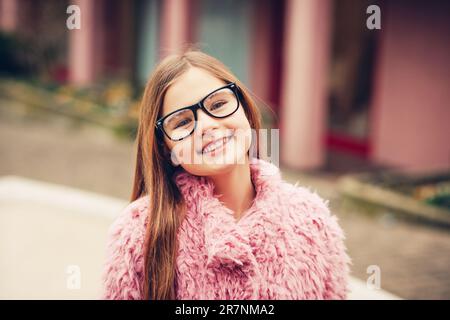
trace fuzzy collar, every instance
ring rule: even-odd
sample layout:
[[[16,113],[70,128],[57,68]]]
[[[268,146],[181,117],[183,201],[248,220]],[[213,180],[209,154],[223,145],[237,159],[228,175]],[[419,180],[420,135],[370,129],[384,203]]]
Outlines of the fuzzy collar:
[[[186,201],[193,200],[191,197],[199,195],[205,197],[211,197],[218,199],[214,194],[215,184],[207,177],[202,177],[193,175],[183,170],[175,174],[174,181],[183,195]],[[278,167],[268,162],[261,159],[253,158],[250,162],[250,166],[251,178],[255,188],[256,195],[255,200],[264,195],[265,188],[271,185],[275,182],[281,181],[281,176]]]
[[[249,234],[253,227],[261,223],[263,217],[266,213],[267,201],[271,202],[276,201],[277,194],[276,187],[281,181],[280,171],[276,166],[261,159],[253,159],[250,163],[251,178],[255,188],[256,195],[249,209],[245,211],[240,219],[236,221],[233,211],[227,208],[214,193],[214,184],[209,178],[192,175],[184,170],[175,176],[175,181],[181,192],[187,204],[187,214],[181,226],[179,240],[181,245],[186,242],[193,232],[204,232],[204,244],[207,255],[207,267],[211,268],[228,266],[232,268],[238,265],[251,275],[258,273],[257,264],[249,240]]]

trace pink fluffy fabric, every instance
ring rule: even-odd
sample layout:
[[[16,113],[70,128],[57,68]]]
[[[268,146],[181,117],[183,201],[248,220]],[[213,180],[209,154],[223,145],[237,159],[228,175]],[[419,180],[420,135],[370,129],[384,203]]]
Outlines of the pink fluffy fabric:
[[[240,220],[236,221],[231,210],[226,207],[214,193],[214,185],[208,178],[195,176],[183,171],[174,178],[187,204],[187,213],[177,234],[179,246],[176,264],[176,285],[177,299],[232,299],[345,299],[348,292],[348,277],[350,260],[346,252],[343,230],[338,225],[336,216],[330,214],[328,203],[308,189],[290,184],[283,180],[277,167],[263,160],[255,159],[250,164],[252,179],[257,193],[251,207]],[[143,299],[143,246],[146,226],[148,219],[149,196],[145,196],[129,204],[109,228],[106,261],[102,277],[103,283],[102,299]]]

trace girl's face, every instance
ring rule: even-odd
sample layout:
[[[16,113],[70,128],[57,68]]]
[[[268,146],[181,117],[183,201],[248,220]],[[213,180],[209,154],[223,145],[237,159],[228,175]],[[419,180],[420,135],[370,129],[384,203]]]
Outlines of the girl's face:
[[[201,109],[197,109],[197,121],[195,130],[191,135],[180,141],[173,141],[164,135],[165,142],[171,152],[171,161],[175,164],[180,164],[187,172],[199,176],[211,176],[223,173],[231,169],[234,165],[248,163],[247,153],[250,147],[252,138],[250,124],[246,116],[241,101],[239,107],[235,113],[225,118],[215,118],[210,116]],[[166,92],[164,99],[161,117],[181,108],[195,104],[200,101],[210,93],[227,84],[201,68],[191,67],[172,84]]]

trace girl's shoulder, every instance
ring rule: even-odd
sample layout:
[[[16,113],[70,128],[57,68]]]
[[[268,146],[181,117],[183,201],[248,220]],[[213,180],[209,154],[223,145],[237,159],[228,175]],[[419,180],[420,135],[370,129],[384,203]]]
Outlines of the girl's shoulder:
[[[283,179],[279,185],[280,191],[284,198],[285,199],[289,199],[289,204],[296,206],[306,206],[319,207],[322,209],[328,209],[329,201],[323,198],[314,190],[311,187],[299,185],[299,183],[293,184],[284,180]]]
[[[264,200],[273,201],[273,195],[278,199],[278,204],[282,206],[301,207],[308,207],[319,208],[325,211],[328,209],[328,201],[323,199],[314,191],[307,187],[299,185],[298,182],[294,185],[284,179],[278,166],[269,162],[259,159],[254,159],[251,165],[253,177],[257,187],[266,189]]]
[[[343,238],[342,230],[338,224],[338,219],[336,215],[332,214],[329,204],[329,200],[323,198],[315,191],[308,187],[295,184],[295,185],[283,180],[280,183],[278,187],[278,197],[280,205],[286,209],[285,211],[291,219],[291,222],[299,226],[305,225],[314,226],[315,231],[331,230],[339,238]]]
[[[141,281],[143,278],[143,245],[145,238],[146,225],[148,218],[149,196],[144,196],[130,203],[123,209],[110,226],[108,231],[107,240],[106,258],[102,274],[103,290],[101,295],[102,299],[142,299],[142,290]]]
[[[340,227],[338,216],[332,213],[329,206],[329,201],[324,199],[316,192],[307,187],[303,186],[293,185],[287,182],[282,182],[282,201],[285,202],[287,207],[282,214],[281,221],[286,225],[290,225],[289,229],[294,233],[295,238],[299,237],[305,240],[301,244],[307,243],[311,244],[310,252],[314,252],[321,256],[321,268],[327,272],[324,278],[327,284],[327,289],[324,297],[327,299],[344,299],[348,293],[347,286],[351,260],[347,253],[345,242],[345,231]]]
[[[125,229],[133,227],[134,233],[136,230],[136,225],[144,225],[147,219],[148,215],[149,202],[150,200],[148,195],[139,198],[131,202],[125,207],[122,210],[116,218],[110,227],[109,232],[110,234]]]

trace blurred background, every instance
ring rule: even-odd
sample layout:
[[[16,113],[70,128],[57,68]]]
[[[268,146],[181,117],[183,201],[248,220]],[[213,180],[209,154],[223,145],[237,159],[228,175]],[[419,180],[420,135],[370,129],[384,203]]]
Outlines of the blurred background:
[[[354,298],[376,297],[362,294],[375,275],[381,288],[397,297],[409,299],[450,299],[450,71],[450,1],[290,0],[77,0],[0,0],[0,299],[97,298],[99,293],[101,266],[103,262],[107,228],[130,198],[134,168],[135,148],[134,144],[140,101],[145,84],[155,65],[161,58],[193,45],[223,61],[253,93],[263,114],[264,127],[280,129],[280,167],[285,179],[316,191],[330,202],[330,207],[345,231],[348,250],[353,261],[352,275],[363,288]],[[380,10],[380,29],[369,29],[367,7],[376,4]],[[69,29],[67,23],[77,11],[67,10],[71,4],[79,7],[80,29]]]

